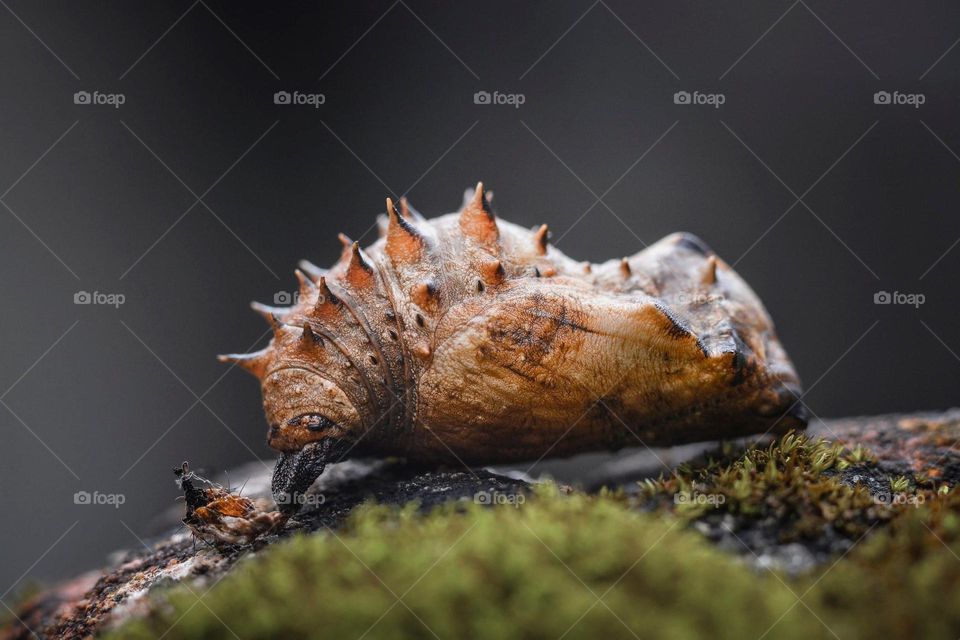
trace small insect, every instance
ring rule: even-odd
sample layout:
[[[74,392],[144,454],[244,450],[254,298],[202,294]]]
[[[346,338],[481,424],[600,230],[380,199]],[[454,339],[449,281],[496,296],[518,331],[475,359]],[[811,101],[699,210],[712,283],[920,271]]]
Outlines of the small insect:
[[[186,514],[182,522],[187,525],[196,537],[208,543],[235,545],[250,544],[258,538],[279,530],[287,520],[286,516],[277,511],[268,511],[250,499],[233,493],[221,486],[191,472],[186,461],[174,469],[177,485],[183,491],[186,504]]]
[[[285,309],[253,304],[274,328],[271,345],[256,353],[220,357],[253,373],[260,381],[268,427],[268,444],[282,453],[273,476],[273,495],[284,510],[296,510],[301,495],[330,462],[352,455],[403,456],[414,461],[477,464],[502,463],[641,445],[660,446],[802,428],[807,424],[799,379],[759,298],[741,278],[701,240],[688,233],[675,233],[633,255],[596,264],[572,260],[552,245],[546,224],[529,230],[497,218],[480,183],[457,212],[427,220],[402,199],[398,209],[388,197],[379,240],[365,249],[341,234],[342,256],[329,270],[301,261],[298,299]]]

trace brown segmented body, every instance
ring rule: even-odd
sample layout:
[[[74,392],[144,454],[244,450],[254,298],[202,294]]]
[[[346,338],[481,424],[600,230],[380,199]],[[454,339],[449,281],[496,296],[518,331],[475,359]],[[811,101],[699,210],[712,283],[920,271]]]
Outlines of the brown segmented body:
[[[261,379],[270,445],[283,453],[273,482],[277,497],[304,490],[330,460],[349,455],[400,455],[427,462],[497,463],[640,445],[657,446],[801,427],[806,423],[799,398],[799,381],[762,304],[747,284],[700,240],[688,234],[674,234],[630,257],[594,264],[574,261],[549,244],[546,225],[531,231],[494,217],[481,185],[466,195],[462,211],[426,220],[402,202],[400,212],[389,201],[380,239],[365,250],[345,238],[342,258],[328,271],[302,262],[299,299],[291,308],[256,307],[274,326],[274,339],[263,352],[223,358],[238,363]]]

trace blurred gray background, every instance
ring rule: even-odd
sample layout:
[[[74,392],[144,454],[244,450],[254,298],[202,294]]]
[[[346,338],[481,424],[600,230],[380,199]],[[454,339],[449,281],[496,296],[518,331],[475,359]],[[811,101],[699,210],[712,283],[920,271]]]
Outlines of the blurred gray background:
[[[498,214],[526,226],[548,221],[560,249],[577,258],[597,260],[626,255],[677,229],[695,232],[732,263],[763,298],[807,386],[805,401],[819,417],[943,408],[957,404],[960,341],[955,282],[960,264],[958,80],[960,8],[956,3],[826,2],[819,0],[744,3],[664,2],[464,2],[446,10],[422,1],[246,4],[216,0],[138,3],[1,1],[0,6],[0,292],[5,312],[0,317],[0,467],[4,521],[0,542],[0,588],[5,602],[31,580],[52,579],[101,564],[110,550],[135,546],[176,496],[171,467],[185,459],[214,473],[258,457],[271,464],[256,382],[239,370],[227,371],[213,356],[262,343],[265,327],[246,303],[291,290],[297,258],[329,265],[339,254],[338,231],[371,243],[371,225],[386,196],[405,194],[428,216],[457,209],[464,189],[481,179],[495,191]],[[923,294],[922,306],[873,304],[878,291]],[[277,91],[324,94],[323,105],[274,104]],[[477,91],[523,94],[523,105],[474,103]],[[122,306],[73,303],[80,291],[123,295]],[[75,504],[74,494],[123,495],[123,504]],[[674,103],[680,90],[697,97],[722,93],[723,105]],[[876,104],[879,90],[907,104]]]

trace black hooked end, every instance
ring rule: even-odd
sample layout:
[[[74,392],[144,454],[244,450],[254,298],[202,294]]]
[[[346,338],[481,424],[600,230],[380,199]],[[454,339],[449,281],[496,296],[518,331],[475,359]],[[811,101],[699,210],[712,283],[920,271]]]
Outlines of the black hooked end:
[[[327,463],[331,461],[334,445],[333,439],[329,438],[324,440],[307,444],[303,449],[290,453],[281,453],[274,470],[271,487],[274,500],[284,514],[293,516],[300,510],[305,501],[306,492],[323,471]]]

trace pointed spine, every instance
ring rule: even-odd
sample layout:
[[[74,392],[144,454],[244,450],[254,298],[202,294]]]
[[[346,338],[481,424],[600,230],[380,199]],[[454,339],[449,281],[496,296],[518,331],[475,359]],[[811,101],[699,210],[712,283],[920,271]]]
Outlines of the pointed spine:
[[[628,259],[625,257],[621,259],[619,267],[621,275],[626,279],[631,276],[632,272]]]
[[[250,308],[260,314],[267,323],[273,331],[274,338],[279,338],[285,326],[282,317],[290,308],[284,308],[272,307],[255,301],[250,303]]]
[[[308,321],[304,321],[302,328],[301,342],[303,346],[309,347],[313,347],[319,344],[322,345],[323,341],[321,337],[313,331]]]
[[[715,284],[717,280],[717,258],[714,254],[708,257],[706,267],[703,273],[701,281],[704,285],[710,286]]]
[[[322,314],[328,309],[335,307],[340,303],[339,298],[332,292],[327,283],[326,277],[321,277],[318,283],[318,300],[313,310],[318,314]]]
[[[413,226],[400,215],[391,198],[386,198],[386,205],[388,220],[386,252],[393,262],[403,264],[417,262],[422,256],[424,238]]]
[[[316,284],[299,269],[295,269],[295,274],[299,284],[299,296],[300,300],[306,300],[316,288]]]
[[[338,233],[338,239],[342,245],[341,254],[338,263],[342,264],[348,262],[350,258],[351,249],[353,242],[345,233]]]
[[[439,291],[435,284],[431,281],[416,283],[411,289],[411,299],[421,308],[431,311],[435,311],[439,305]]]
[[[270,319],[270,324],[274,334],[274,337],[278,339],[281,337],[285,323],[275,314],[271,314]]]
[[[534,243],[535,249],[538,255],[546,255],[549,241],[549,230],[547,225],[543,223],[534,234]]]
[[[492,259],[481,262],[479,269],[481,277],[485,284],[490,285],[495,285],[504,281],[506,274],[504,269],[500,260],[496,259]]]
[[[327,273],[327,270],[320,267],[305,259],[299,261],[298,265],[300,269],[304,271],[314,282]]]
[[[351,244],[350,258],[346,273],[345,279],[353,288],[360,289],[364,289],[372,287],[374,282],[374,270],[372,266],[365,257],[357,241]]]
[[[401,196],[399,203],[400,203],[400,213],[406,220],[420,222],[424,221],[425,219],[418,211],[409,204],[408,200],[405,196]]]
[[[219,361],[237,366],[247,371],[259,379],[262,379],[266,371],[270,355],[270,349],[266,348],[257,352],[246,354],[225,354],[217,356]]]
[[[289,309],[289,308],[269,306],[256,301],[252,301],[249,306],[260,315],[273,327],[278,320],[278,318],[284,316]]]
[[[490,207],[484,191],[482,182],[478,182],[472,198],[464,207],[460,215],[459,222],[462,233],[467,237],[488,246],[496,244],[499,239],[499,229],[497,225],[495,216]]]

